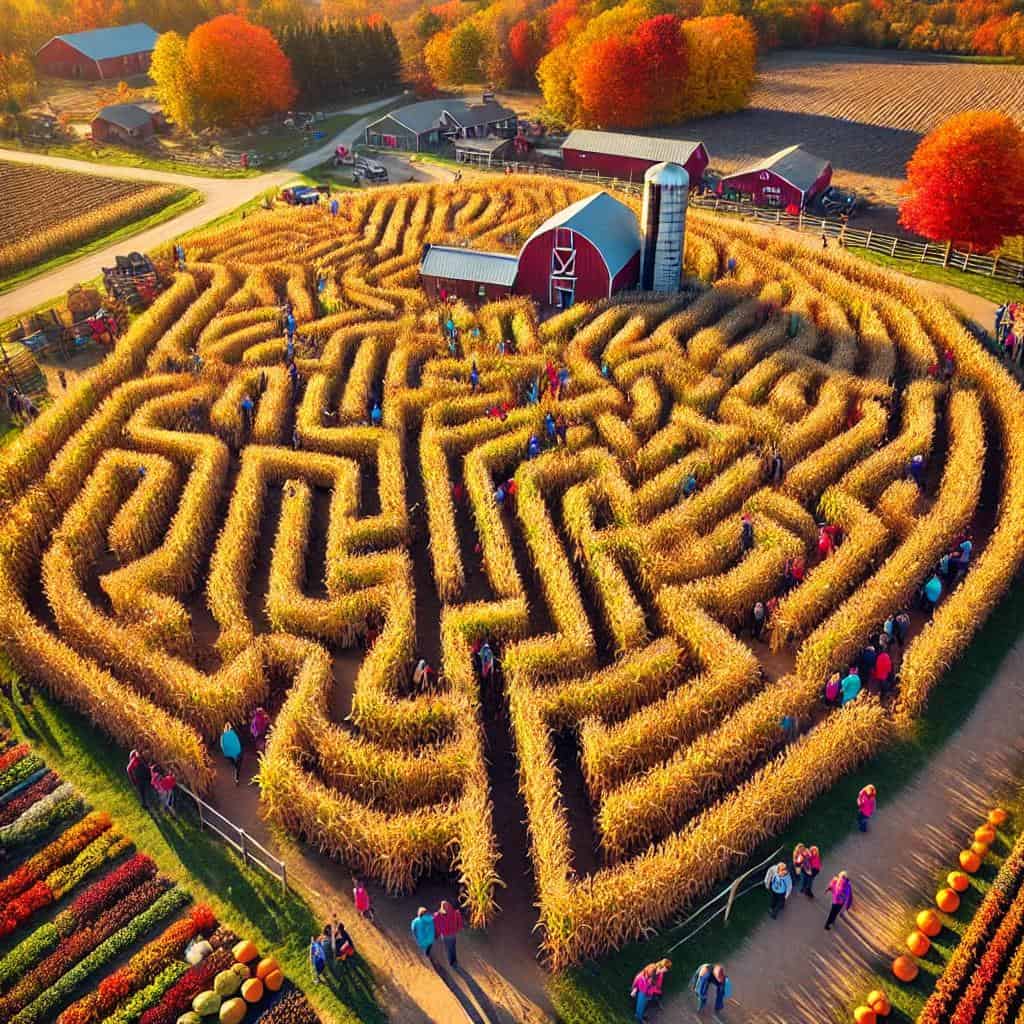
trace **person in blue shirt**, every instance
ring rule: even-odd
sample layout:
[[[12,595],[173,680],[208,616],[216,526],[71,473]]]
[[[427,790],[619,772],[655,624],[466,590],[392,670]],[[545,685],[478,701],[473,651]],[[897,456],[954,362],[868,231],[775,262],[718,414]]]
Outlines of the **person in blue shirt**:
[[[539,438],[535,435],[532,435],[529,440],[527,450],[527,457],[530,459],[536,458],[541,453],[541,446]]]
[[[220,745],[223,755],[231,762],[233,767],[235,785],[239,784],[242,759],[242,748],[240,738],[230,721],[225,726],[220,738]]]
[[[333,216],[337,216],[339,209],[339,202],[337,198],[331,200],[329,206],[330,214]]]
[[[694,474],[690,473],[684,480],[681,486],[680,491],[681,498],[685,500],[689,498],[696,492],[698,484],[697,479]]]
[[[765,888],[770,892],[770,903],[769,916],[773,919],[777,918],[779,912],[784,908],[793,888],[792,879],[789,874],[788,868],[785,863],[780,863],[768,869],[764,880]]]
[[[937,574],[933,574],[927,581],[922,589],[923,607],[930,615],[933,614],[942,594],[942,583]]]
[[[318,984],[322,982],[322,976],[327,964],[327,960],[323,946],[322,937],[312,936],[309,949],[309,959],[314,982]]]
[[[555,420],[550,411],[545,416],[544,422],[546,435],[548,440],[551,444],[554,444],[556,439],[556,427]]]
[[[240,406],[242,414],[244,430],[248,431],[251,430],[253,422],[254,403],[247,392],[241,401]]]
[[[538,382],[535,378],[530,384],[527,390],[527,403],[531,405],[537,404],[539,400],[539,386]]]
[[[425,907],[420,907],[411,924],[411,931],[418,947],[425,956],[429,957],[431,949],[436,937],[434,921],[433,917]]]
[[[691,980],[690,987],[696,996],[698,1005],[698,1012],[702,1012],[706,1005],[710,988],[713,984],[716,990],[714,1009],[716,1013],[722,1011],[726,1000],[731,994],[731,984],[722,965],[718,964],[713,966],[709,962],[700,966]]]
[[[382,412],[380,404],[375,402],[372,407],[370,417],[371,425],[375,427],[381,426]]]
[[[469,379],[472,391],[475,392],[479,386],[480,376],[478,368],[474,359],[472,364]]]
[[[858,673],[856,666],[850,666],[847,675],[840,681],[840,689],[841,695],[840,704],[844,705],[855,699],[858,695],[861,689],[861,679]]]

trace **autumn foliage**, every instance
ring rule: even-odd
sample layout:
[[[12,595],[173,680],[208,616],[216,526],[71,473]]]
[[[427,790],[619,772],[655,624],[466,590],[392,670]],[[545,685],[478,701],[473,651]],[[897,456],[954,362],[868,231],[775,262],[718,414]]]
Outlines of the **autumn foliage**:
[[[953,116],[941,124],[920,143],[907,167],[907,198],[899,214],[903,226],[933,240],[988,251],[999,245],[1007,237],[1024,234],[1024,132],[1006,115],[993,111],[972,111]]]
[[[289,109],[297,93],[290,64],[271,32],[237,15],[223,15],[196,27],[184,42],[172,34],[166,43],[161,37],[150,69],[160,98],[176,122],[187,128],[212,126],[230,128],[247,124],[273,113]]]

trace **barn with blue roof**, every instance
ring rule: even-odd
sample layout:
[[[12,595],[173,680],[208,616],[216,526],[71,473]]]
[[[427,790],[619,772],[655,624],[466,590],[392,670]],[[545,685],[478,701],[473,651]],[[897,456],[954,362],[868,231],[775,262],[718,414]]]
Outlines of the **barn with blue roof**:
[[[146,72],[159,34],[147,24],[135,23],[129,25],[98,29],[54,36],[36,52],[36,63],[40,72],[57,77],[90,80],[120,80],[130,76]]]

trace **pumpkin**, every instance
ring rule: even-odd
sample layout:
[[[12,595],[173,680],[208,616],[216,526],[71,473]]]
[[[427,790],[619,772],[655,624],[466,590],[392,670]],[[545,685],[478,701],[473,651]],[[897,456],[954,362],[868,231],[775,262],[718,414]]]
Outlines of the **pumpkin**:
[[[918,913],[916,920],[918,930],[928,937],[933,938],[937,936],[941,931],[943,926],[941,921],[937,914],[932,909],[925,909]]]
[[[262,979],[266,989],[272,992],[277,992],[281,987],[284,981],[284,975],[280,969],[272,972]]]
[[[981,865],[981,858],[974,850],[963,850],[959,855],[959,863],[962,869],[970,875],[978,871]]]
[[[943,888],[936,894],[936,903],[940,910],[951,914],[956,912],[960,904],[960,897],[952,888]]]
[[[996,830],[990,825],[986,824],[976,829],[974,833],[974,839],[979,842],[989,845],[995,841],[996,837]]]
[[[920,931],[915,930],[908,935],[905,943],[910,953],[917,957],[922,957],[927,953],[930,948],[930,939]]]
[[[185,959],[189,964],[194,966],[201,962],[208,955],[213,952],[211,944],[204,939],[190,944],[185,954]]]
[[[901,981],[909,983],[915,979],[919,970],[918,966],[911,956],[904,955],[900,955],[893,960],[892,967],[893,974]]]
[[[980,858],[984,858],[987,854],[989,850],[988,844],[975,840],[971,845],[970,849]]]
[[[196,995],[192,1002],[192,1007],[194,1011],[202,1017],[211,1016],[218,1013],[221,1006],[222,1000],[220,995],[213,991],[205,991]]]
[[[220,1024],[241,1024],[246,1014],[247,1006],[244,1000],[236,997],[228,1000],[221,1007],[219,1013],[219,1018]]]
[[[947,882],[949,886],[959,893],[965,892],[971,883],[968,875],[961,871],[953,871],[948,874],[947,878]]]
[[[241,989],[241,993],[244,1000],[250,1004],[259,1002],[262,998],[264,993],[264,986],[262,981],[257,978],[250,978],[243,983]]]
[[[854,1012],[854,1019],[857,1024],[876,1024],[876,1015],[868,1006],[858,1006]]]
[[[215,976],[213,986],[214,991],[224,999],[234,996],[238,991],[241,985],[241,980],[235,972],[229,969],[220,972]]]
[[[256,978],[263,980],[270,974],[281,969],[277,961],[272,957],[266,957],[260,961],[256,969],[255,974]]]
[[[202,1024],[202,1020],[200,1016],[193,1011],[188,1011],[177,1018],[176,1024]]]
[[[254,944],[249,940],[242,940],[234,946],[232,952],[236,961],[247,964],[258,958],[258,951]]]
[[[873,991],[868,998],[868,1004],[878,1017],[886,1017],[892,1012],[892,1006],[886,995],[880,991]]]
[[[1007,812],[1001,808],[994,808],[989,813],[987,819],[990,825],[997,827],[1005,824],[1009,816]]]
[[[244,964],[235,962],[230,968],[238,977],[243,982],[250,978],[252,972],[248,966]]]

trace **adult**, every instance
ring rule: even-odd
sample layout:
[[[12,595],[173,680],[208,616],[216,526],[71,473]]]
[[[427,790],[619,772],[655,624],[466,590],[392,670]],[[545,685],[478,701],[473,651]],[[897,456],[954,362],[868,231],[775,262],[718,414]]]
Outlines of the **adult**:
[[[415,687],[420,688],[429,684],[431,676],[436,675],[435,671],[424,658],[418,659],[418,661],[413,673],[412,681]]]
[[[314,983],[320,984],[322,980],[322,976],[327,964],[323,943],[326,941],[324,936],[311,936],[309,951],[309,960]]]
[[[532,435],[529,439],[527,449],[527,456],[529,459],[533,459],[539,456],[541,452],[541,444],[539,439],[536,435]]]
[[[233,766],[235,784],[239,785],[242,757],[242,747],[240,739],[232,724],[228,722],[225,726],[220,738],[220,746],[223,754]]]
[[[840,704],[845,705],[855,699],[860,692],[862,683],[856,666],[850,666],[847,675],[841,680],[840,687]]]
[[[778,914],[784,907],[792,891],[793,885],[787,865],[782,862],[768,869],[765,877],[764,884],[770,895],[769,916],[773,919],[777,918]]]
[[[929,616],[933,615],[942,594],[943,588],[938,573],[933,573],[923,586],[922,591],[922,606]]]
[[[553,447],[556,443],[556,422],[554,417],[550,411],[545,414],[544,425],[547,443]]]
[[[754,639],[759,640],[761,639],[766,619],[766,609],[765,604],[761,601],[756,601],[752,610],[752,635]]]
[[[652,996],[652,988],[656,965],[648,964],[634,978],[630,994],[636,1000],[635,1011],[635,1020],[644,1021],[646,1008]]]
[[[151,766],[151,784],[164,811],[172,816],[177,816],[174,807],[174,795],[176,787],[176,780],[172,772],[163,772],[158,765]]]
[[[691,472],[684,479],[680,488],[680,499],[685,500],[689,499],[696,492],[698,484],[696,476]]]
[[[925,461],[924,456],[920,454],[915,454],[910,460],[908,464],[909,477],[913,480],[920,490],[924,491],[924,483]]]
[[[813,883],[822,868],[819,847],[811,846],[806,850],[802,865],[801,886],[799,891],[814,900]]]
[[[441,937],[447,956],[449,965],[453,968],[457,967],[457,951],[456,944],[457,936],[463,927],[463,918],[460,910],[445,900],[440,903],[439,909],[433,916],[435,935]]]
[[[725,1001],[731,994],[731,983],[722,965],[706,963],[699,967],[691,980],[690,988],[696,995],[698,1012],[702,1012],[706,1005],[710,987],[714,986],[716,990],[714,1008],[715,1014],[723,1010]]]
[[[831,905],[824,930],[830,930],[841,914],[851,909],[853,901],[852,890],[852,885],[845,871],[840,871],[829,883],[828,890],[831,895]]]
[[[420,907],[411,924],[411,932],[421,953],[429,958],[430,952],[436,937],[434,918],[425,907]]]
[[[886,694],[892,688],[892,675],[893,669],[891,657],[886,650],[882,650],[877,655],[874,668],[874,679],[877,686],[881,693]]]
[[[906,643],[909,635],[910,623],[910,617],[908,613],[903,611],[896,616],[894,622],[894,638],[896,642],[902,649]]]
[[[263,749],[265,745],[265,740],[270,724],[270,716],[262,706],[258,706],[254,713],[250,725],[250,733],[258,749]]]
[[[876,807],[877,790],[874,785],[869,784],[863,787],[860,791],[857,798],[857,811],[858,827],[861,832],[867,832],[869,820],[874,814]]]
[[[652,1003],[660,1002],[663,992],[664,978],[672,966],[672,960],[665,958],[654,964],[655,971],[651,980],[651,990],[650,995]]]
[[[469,382],[471,387],[471,391],[475,392],[479,386],[480,380],[480,374],[475,359],[472,363],[469,378]]]
[[[336,911],[333,919],[333,923],[330,934],[331,938],[331,946],[334,962],[344,962],[355,954],[355,945]]]
[[[353,901],[358,914],[363,918],[372,922],[374,918],[370,896],[363,882],[358,878],[353,878]]]
[[[133,749],[130,753],[126,768],[126,772],[133,786],[136,790],[142,807],[149,810],[149,803],[147,798],[151,783],[150,768],[137,749]]]
[[[741,544],[742,552],[746,553],[752,549],[754,542],[754,534],[752,520],[748,514],[743,514],[741,522]]]
[[[495,658],[492,649],[487,641],[483,641],[478,653],[481,676],[484,680],[490,679],[493,674],[495,663]]]

